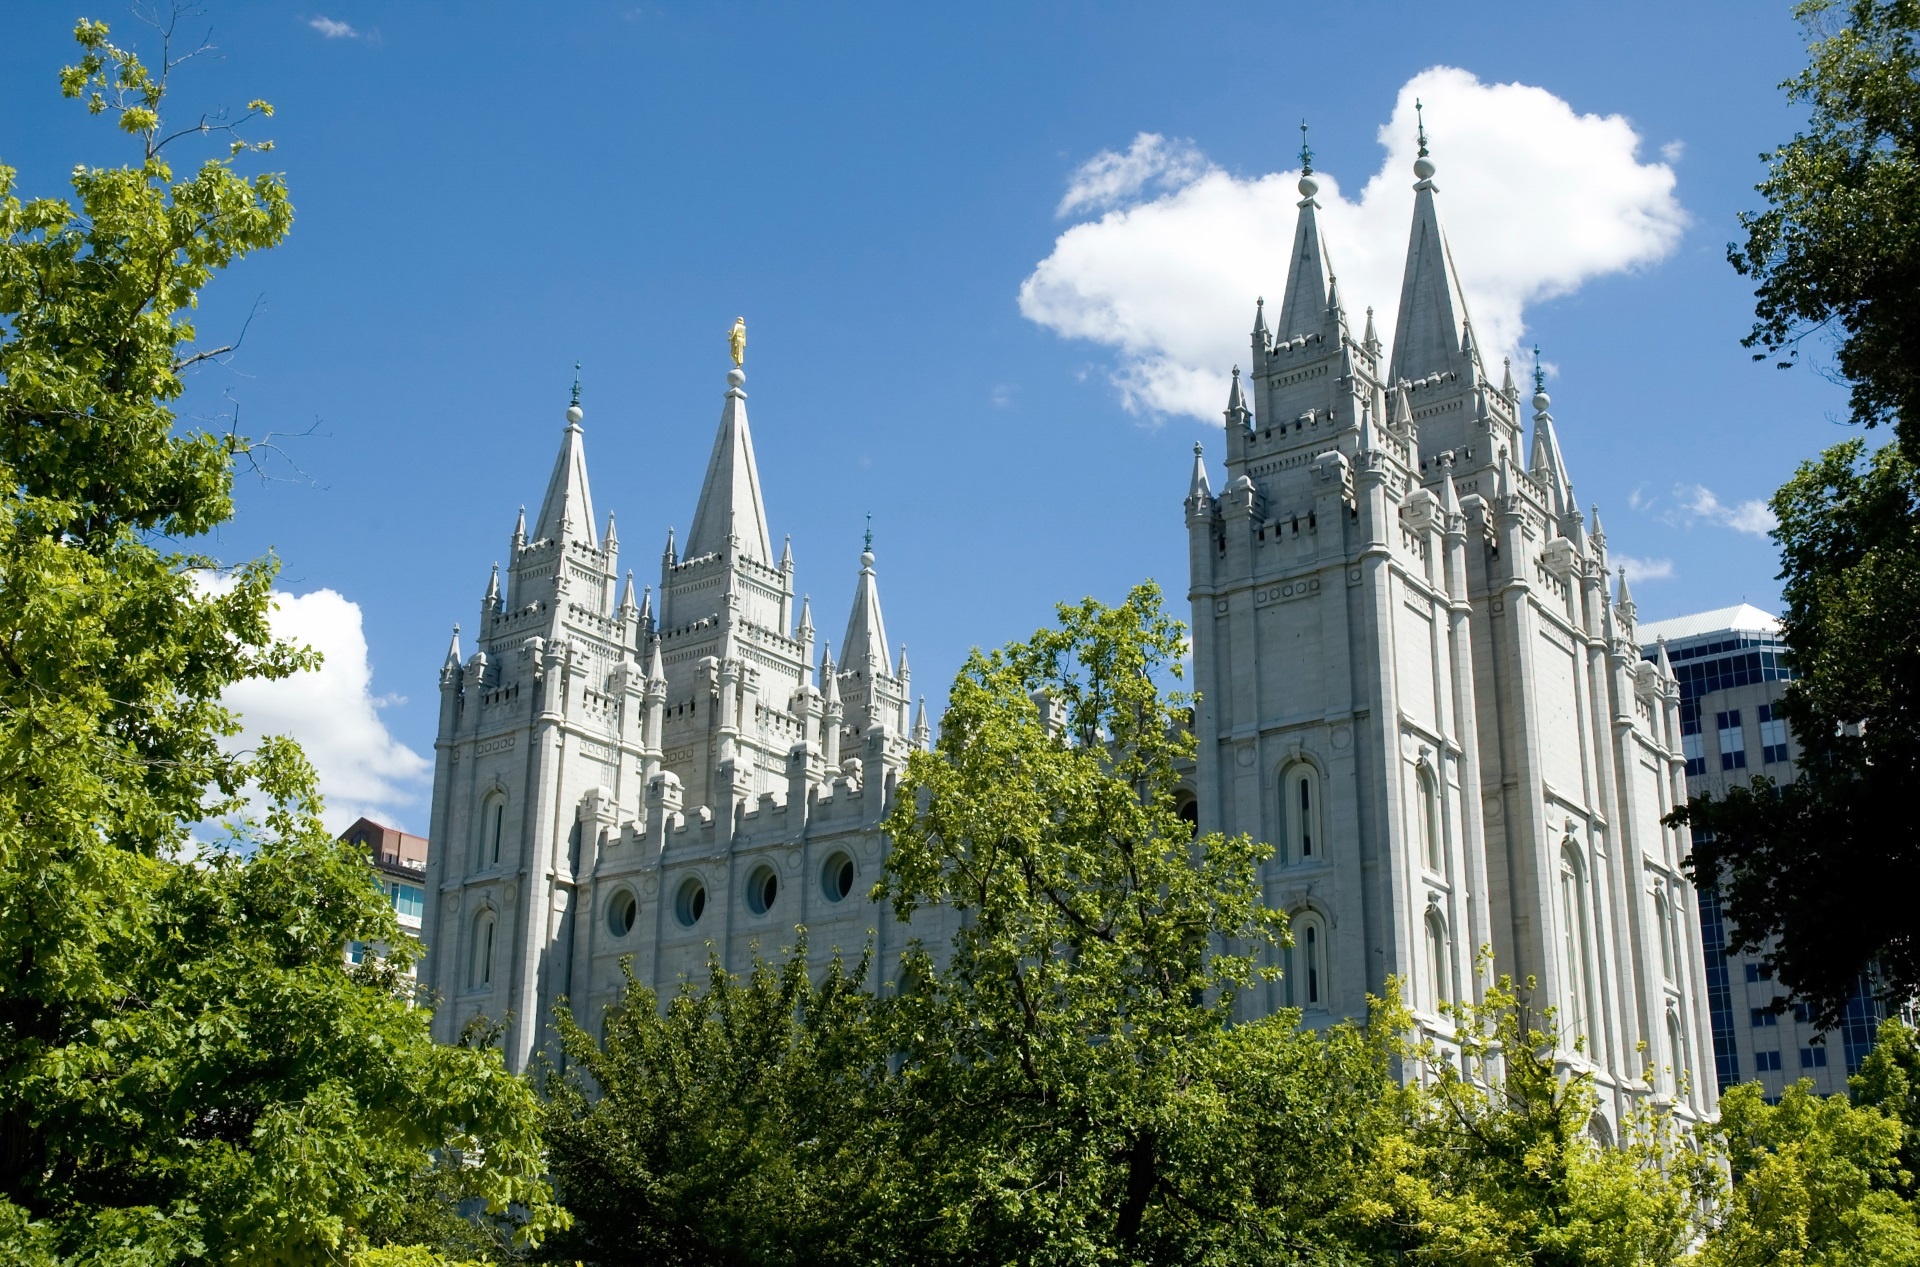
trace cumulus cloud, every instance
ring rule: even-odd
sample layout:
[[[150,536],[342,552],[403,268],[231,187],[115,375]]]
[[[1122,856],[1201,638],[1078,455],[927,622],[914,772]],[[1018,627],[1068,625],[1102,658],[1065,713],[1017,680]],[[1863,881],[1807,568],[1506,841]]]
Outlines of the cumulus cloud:
[[[1521,84],[1485,84],[1464,70],[1436,66],[1407,81],[1378,137],[1385,157],[1355,197],[1348,197],[1335,174],[1319,171],[1322,232],[1351,317],[1358,324],[1367,305],[1379,309],[1382,338],[1390,339],[1411,214],[1416,98],[1424,102],[1443,216],[1481,346],[1496,356],[1521,346],[1526,305],[1570,292],[1596,276],[1648,266],[1672,253],[1687,223],[1669,163],[1639,161],[1641,139],[1623,116],[1583,114],[1544,89]],[[1182,414],[1213,420],[1224,403],[1228,368],[1244,357],[1254,298],[1279,294],[1285,282],[1295,212],[1297,170],[1241,177],[1212,164],[1191,144],[1144,132],[1124,151],[1105,151],[1072,172],[1060,214],[1090,216],[1066,229],[1019,289],[1022,315],[1063,335],[1104,345],[1118,353],[1110,374],[1128,409],[1149,415]]]
[[[1106,210],[1138,196],[1146,189],[1177,190],[1205,174],[1212,166],[1197,148],[1187,141],[1169,141],[1158,133],[1139,133],[1126,153],[1104,151],[1075,170],[1055,214],[1064,217],[1077,212]]]
[[[353,39],[360,37],[360,33],[350,24],[323,16],[317,16],[309,20],[308,25],[327,39],[338,39],[342,38]]]
[[[1732,505],[1723,502],[1711,489],[1699,484],[1681,484],[1674,489],[1678,517],[1689,525],[1702,521],[1726,527],[1742,533],[1765,538],[1777,525],[1777,517],[1764,499],[1752,499]]]
[[[1675,571],[1674,562],[1669,558],[1645,558],[1609,553],[1609,563],[1616,567],[1623,568],[1631,581],[1653,581],[1671,579]]]
[[[298,741],[316,770],[326,803],[324,819],[331,830],[340,831],[363,814],[399,827],[401,812],[416,804],[431,766],[426,759],[393,737],[380,717],[380,709],[399,700],[375,694],[359,605],[329,588],[302,595],[275,593],[271,622],[274,633],[318,650],[325,658],[320,668],[277,681],[246,681],[227,690],[222,701],[240,715],[245,732],[240,742],[250,744],[267,735],[288,735]]]

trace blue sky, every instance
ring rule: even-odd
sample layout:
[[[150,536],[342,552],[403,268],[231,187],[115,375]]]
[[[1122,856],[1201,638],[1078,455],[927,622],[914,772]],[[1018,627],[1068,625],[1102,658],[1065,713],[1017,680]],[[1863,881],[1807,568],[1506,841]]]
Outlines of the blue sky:
[[[423,788],[402,750],[431,755],[438,666],[453,622],[469,624],[520,506],[542,491],[578,359],[596,507],[617,512],[624,556],[647,581],[670,524],[685,532],[724,390],[726,327],[747,315],[750,407],[771,527],[791,537],[821,627],[836,633],[852,594],[864,516],[871,511],[889,631],[910,646],[917,686],[935,707],[968,648],[1029,633],[1062,598],[1114,597],[1151,575],[1184,607],[1183,497],[1194,440],[1219,453],[1219,423],[1187,407],[1243,348],[1254,296],[1279,292],[1291,205],[1244,249],[1224,230],[1198,290],[1112,273],[1213,238],[1202,202],[1210,189],[1254,212],[1295,166],[1303,115],[1327,183],[1357,199],[1388,158],[1379,137],[1422,72],[1455,67],[1454,85],[1530,84],[1538,95],[1429,97],[1443,210],[1469,294],[1498,276],[1485,316],[1550,362],[1558,432],[1581,499],[1600,503],[1614,552],[1648,561],[1635,593],[1646,618],[1777,597],[1776,558],[1751,511],[1804,457],[1845,436],[1843,392],[1813,373],[1756,367],[1741,347],[1751,296],[1723,259],[1768,147],[1791,134],[1796,116],[1774,87],[1805,60],[1785,4],[1177,5],[335,4],[323,8],[219,3],[208,14],[218,52],[177,72],[175,114],[267,96],[279,111],[266,127],[298,213],[290,241],[217,281],[200,318],[203,335],[220,339],[263,299],[240,356],[195,378],[184,413],[207,418],[240,403],[243,431],[293,433],[279,480],[243,479],[239,514],[214,547],[234,559],[272,547],[336,678],[256,710],[316,746],[336,801],[424,831]],[[37,3],[0,18],[0,154],[27,195],[62,193],[73,164],[123,161],[128,147],[55,88],[76,16],[105,17],[119,40],[145,37],[125,11]],[[1329,242],[1335,262],[1402,250],[1412,175],[1390,168],[1353,230],[1383,222],[1385,242]],[[1549,298],[1555,226],[1589,262]],[[1625,246],[1594,245],[1607,225],[1566,227],[1568,206],[1618,221]],[[1022,286],[1050,259],[1053,307],[1021,303]],[[1070,261],[1061,238],[1079,228],[1103,249]],[[1177,362],[1178,386],[1142,391],[1143,373]]]

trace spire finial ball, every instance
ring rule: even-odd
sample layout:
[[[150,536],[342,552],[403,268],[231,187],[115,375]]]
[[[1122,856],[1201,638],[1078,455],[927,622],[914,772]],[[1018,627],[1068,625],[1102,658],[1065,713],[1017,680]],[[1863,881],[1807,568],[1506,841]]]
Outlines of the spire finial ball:
[[[1437,169],[1432,160],[1423,155],[1415,159],[1413,169],[1417,178],[1423,181],[1430,180],[1434,175]]]
[[[737,366],[728,371],[727,379],[731,388],[739,388],[743,386],[746,377],[743,369]]]
[[[1297,185],[1298,190],[1303,198],[1312,199],[1317,193],[1320,185],[1311,175],[1303,174]]]
[[[1537,412],[1544,413],[1549,409],[1551,402],[1550,395],[1543,390],[1536,392],[1532,399],[1533,408]]]
[[[583,419],[584,413],[582,408],[575,402],[567,408],[565,415],[569,425],[579,425]]]

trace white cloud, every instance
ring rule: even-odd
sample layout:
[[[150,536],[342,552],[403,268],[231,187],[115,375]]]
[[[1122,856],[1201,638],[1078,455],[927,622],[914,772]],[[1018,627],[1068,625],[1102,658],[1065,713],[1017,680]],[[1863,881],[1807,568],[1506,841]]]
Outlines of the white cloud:
[[[327,39],[336,39],[345,38],[352,39],[360,37],[360,33],[348,23],[323,16],[317,16],[308,21],[308,25]]]
[[[1674,562],[1668,558],[1645,558],[1609,553],[1609,562],[1616,567],[1624,568],[1630,581],[1651,581],[1671,579],[1675,572]]]
[[[1686,144],[1684,140],[1676,139],[1663,144],[1660,150],[1660,154],[1664,162],[1671,164],[1680,161],[1686,151]]]
[[[374,695],[360,607],[329,588],[298,596],[276,592],[271,622],[275,634],[318,650],[325,658],[320,668],[276,681],[246,681],[229,688],[222,700],[242,717],[245,744],[265,735],[288,735],[298,741],[316,770],[326,804],[324,818],[329,828],[338,832],[364,814],[399,827],[399,811],[416,803],[431,766],[427,760],[394,738],[380,718],[380,708],[398,700]]]
[[[1687,222],[1670,165],[1638,161],[1639,137],[1624,117],[1582,114],[1544,89],[1520,84],[1483,84],[1465,70],[1436,66],[1408,80],[1378,138],[1386,154],[1378,170],[1351,200],[1331,173],[1316,172],[1328,251],[1357,331],[1367,305],[1378,309],[1382,338],[1390,339],[1412,207],[1416,96],[1424,102],[1443,216],[1481,346],[1496,357],[1521,346],[1525,305],[1572,291],[1593,277],[1652,264],[1672,253]],[[1225,400],[1228,367],[1245,358],[1254,298],[1279,294],[1285,282],[1295,212],[1297,170],[1240,177],[1209,163],[1192,145],[1143,132],[1124,153],[1105,151],[1074,171],[1059,210],[1105,213],[1067,228],[1019,289],[1022,315],[1061,334],[1105,345],[1119,353],[1110,375],[1130,411],[1216,419]]]
[[[1679,517],[1690,526],[1693,522],[1704,521],[1733,529],[1738,532],[1765,538],[1777,525],[1777,517],[1764,499],[1752,499],[1732,506],[1722,502],[1714,492],[1703,485],[1676,485],[1675,492]]]
[[[1170,143],[1158,133],[1139,133],[1125,154],[1105,150],[1076,169],[1055,214],[1063,217],[1078,211],[1096,211],[1109,209],[1137,195],[1150,186],[1164,190],[1177,190],[1209,171],[1212,166],[1191,142],[1176,140]]]

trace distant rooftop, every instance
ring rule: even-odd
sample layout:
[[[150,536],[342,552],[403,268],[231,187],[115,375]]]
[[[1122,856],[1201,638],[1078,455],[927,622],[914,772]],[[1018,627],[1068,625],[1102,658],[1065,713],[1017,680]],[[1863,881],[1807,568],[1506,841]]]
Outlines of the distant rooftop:
[[[367,849],[374,864],[386,867],[397,867],[409,871],[425,871],[429,840],[362,817],[341,834],[341,840],[357,844]]]
[[[1638,639],[1646,648],[1663,639],[1671,644],[1711,635],[1739,632],[1778,637],[1780,629],[1780,621],[1768,613],[1746,604],[1728,607],[1656,621],[1637,622],[1635,632]]]

